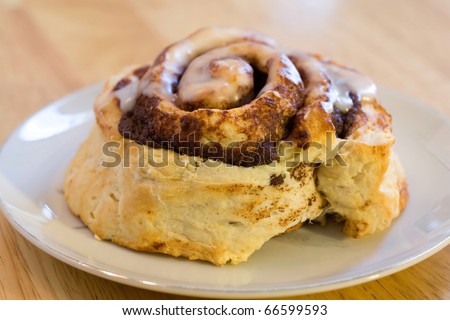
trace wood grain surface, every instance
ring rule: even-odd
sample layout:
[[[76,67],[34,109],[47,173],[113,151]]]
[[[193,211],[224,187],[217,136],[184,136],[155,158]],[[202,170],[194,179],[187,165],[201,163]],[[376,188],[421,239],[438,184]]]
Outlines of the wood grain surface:
[[[371,0],[251,1],[238,0],[228,1],[118,1],[83,0],[39,1],[0,0],[0,142],[4,141],[14,128],[34,112],[51,102],[72,91],[103,80],[126,65],[151,61],[163,47],[202,26],[211,25],[225,25],[251,28],[269,34],[288,46],[329,56],[343,64],[351,66],[370,76],[379,84],[400,90],[450,115],[450,0],[411,1]],[[188,298],[139,289],[109,281],[78,270],[51,257],[30,243],[17,233],[0,213],[0,299],[167,299]],[[304,299],[450,299],[450,246],[421,263],[390,276],[363,284],[335,291],[287,298]]]

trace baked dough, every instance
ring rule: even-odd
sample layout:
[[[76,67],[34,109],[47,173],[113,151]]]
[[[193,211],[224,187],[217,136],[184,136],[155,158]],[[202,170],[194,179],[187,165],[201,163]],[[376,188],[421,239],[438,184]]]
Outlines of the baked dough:
[[[341,157],[348,165],[343,166],[333,161],[331,166],[323,166],[318,169],[317,176],[317,188],[324,196],[329,204],[326,212],[337,213],[344,221],[343,232],[351,237],[358,238],[384,230],[389,227],[393,219],[397,217],[405,208],[408,198],[407,179],[398,157],[392,150],[394,139],[391,132],[390,121],[390,115],[375,101],[371,100],[367,101],[363,100],[361,108],[356,116],[354,123],[350,130],[351,131],[339,153]]]
[[[272,237],[296,228],[303,222],[315,219],[323,212],[324,202],[315,185],[314,168],[302,165],[292,168],[288,161],[282,160],[276,165],[263,165],[251,168],[227,165],[216,161],[182,155],[170,150],[148,148],[129,140],[118,140],[113,149],[124,158],[129,153],[129,166],[104,167],[114,160],[102,153],[104,144],[109,141],[99,127],[95,126],[70,165],[65,184],[65,196],[70,207],[97,236],[136,250],[155,252],[209,261],[217,265],[222,265],[228,262],[235,264],[244,261]],[[148,158],[157,163],[168,162],[163,166],[157,166],[147,163]]]
[[[97,122],[73,159],[66,174],[64,192],[69,207],[98,237],[135,250],[163,253],[195,260],[205,260],[217,265],[236,264],[247,260],[250,255],[272,237],[294,230],[304,223],[323,218],[328,213],[338,214],[344,221],[344,233],[353,237],[361,237],[386,229],[405,207],[408,195],[406,179],[399,160],[391,150],[394,140],[391,130],[391,117],[378,103],[370,81],[355,71],[338,65],[321,57],[292,51],[283,53],[272,39],[250,31],[216,27],[203,29],[164,50],[152,65],[130,66],[108,80],[94,105]],[[203,152],[202,147],[211,145],[222,152],[213,155],[210,150]],[[263,73],[268,74],[265,86],[257,87]],[[243,151],[236,157],[236,145]],[[328,152],[339,149],[338,155]]]

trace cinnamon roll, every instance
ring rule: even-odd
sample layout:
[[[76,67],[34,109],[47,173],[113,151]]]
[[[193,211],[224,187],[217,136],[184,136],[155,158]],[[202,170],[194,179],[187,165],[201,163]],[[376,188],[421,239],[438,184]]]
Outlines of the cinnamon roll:
[[[283,49],[272,39],[251,31],[232,28],[213,27],[202,29],[163,50],[152,64],[130,67],[109,79],[94,104],[97,122],[71,163],[65,178],[65,197],[71,210],[100,238],[133,249],[209,261],[217,265],[246,261],[250,255],[272,237],[294,230],[306,222],[320,219],[328,213],[337,214],[345,221],[343,231],[350,236],[359,237],[386,229],[407,203],[406,179],[398,160],[391,150],[394,140],[391,130],[391,117],[376,100],[376,88],[372,81],[355,71],[319,56]]]

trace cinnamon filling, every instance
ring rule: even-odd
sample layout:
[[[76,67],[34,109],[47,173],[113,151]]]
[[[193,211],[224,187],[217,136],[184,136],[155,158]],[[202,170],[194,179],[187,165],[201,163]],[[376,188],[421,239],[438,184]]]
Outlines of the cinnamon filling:
[[[308,142],[309,134],[303,123],[307,121],[309,109],[320,108],[324,110],[322,120],[331,124],[339,138],[345,138],[360,109],[362,96],[373,97],[375,88],[371,81],[354,71],[334,64],[317,56],[294,52],[287,56],[279,51],[272,40],[252,32],[223,28],[201,29],[188,38],[169,47],[160,54],[152,66],[136,70],[134,74],[139,83],[124,79],[118,82],[115,88],[122,107],[125,100],[121,95],[131,93],[119,124],[119,132],[125,137],[152,147],[171,149],[183,154],[216,160],[234,165],[247,167],[270,163],[279,159],[277,148],[279,142],[287,139],[301,146]]]

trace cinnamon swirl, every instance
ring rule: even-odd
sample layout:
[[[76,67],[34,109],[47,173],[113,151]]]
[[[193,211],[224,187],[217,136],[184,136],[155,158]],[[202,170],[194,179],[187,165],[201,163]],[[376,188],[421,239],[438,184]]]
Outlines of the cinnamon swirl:
[[[294,230],[305,222],[317,219],[328,213],[339,214],[345,222],[343,231],[350,236],[359,237],[386,229],[407,203],[407,189],[405,176],[398,160],[391,150],[394,140],[391,130],[391,117],[376,100],[376,88],[372,81],[355,71],[319,56],[282,49],[274,40],[254,32],[232,28],[211,27],[202,29],[163,50],[152,64],[130,67],[109,79],[94,104],[97,123],[69,166],[65,181],[65,197],[72,211],[99,237],[129,248],[209,261],[217,265],[246,261],[250,255],[272,237]]]

